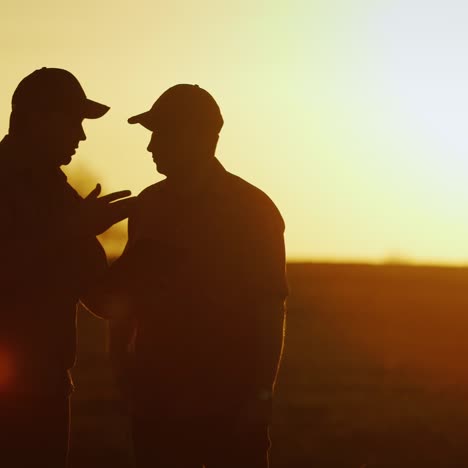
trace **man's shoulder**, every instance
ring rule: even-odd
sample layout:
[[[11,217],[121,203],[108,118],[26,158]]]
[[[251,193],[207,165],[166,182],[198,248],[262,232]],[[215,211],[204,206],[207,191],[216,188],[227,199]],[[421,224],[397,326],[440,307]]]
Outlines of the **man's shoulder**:
[[[1,204],[7,203],[8,204],[14,203],[22,199],[26,196],[24,189],[28,187],[25,181],[24,176],[16,163],[18,155],[13,146],[9,143],[7,138],[4,138],[0,143],[0,184]]]
[[[8,140],[5,138],[0,141],[0,166],[2,169],[0,172],[0,176],[2,183],[2,185],[6,183],[7,184],[12,182],[16,175],[15,170],[14,162],[15,152],[13,148],[8,144]]]
[[[137,197],[137,203],[145,203],[151,200],[152,201],[161,197],[165,190],[166,184],[166,178],[153,184],[143,189]]]
[[[164,205],[163,198],[164,189],[166,185],[166,180],[162,180],[145,188],[137,195],[134,207],[129,217],[130,224],[137,224],[142,220],[153,214],[155,210]]]
[[[281,214],[275,203],[273,201],[265,192],[253,184],[238,176],[229,172],[226,172],[227,183],[225,188],[229,188],[231,195],[235,197],[235,200],[243,205],[244,209],[260,219],[268,218],[280,226],[284,229],[284,222]]]

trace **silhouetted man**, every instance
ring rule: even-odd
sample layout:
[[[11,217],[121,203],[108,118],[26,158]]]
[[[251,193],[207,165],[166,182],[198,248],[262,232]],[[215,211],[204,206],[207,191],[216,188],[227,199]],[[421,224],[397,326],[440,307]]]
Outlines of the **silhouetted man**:
[[[130,199],[118,200],[131,192],[125,191],[98,198],[101,187],[97,186],[85,200],[70,186],[60,166],[69,164],[80,142],[86,139],[82,124],[84,118],[94,119],[103,116],[109,107],[87,99],[76,77],[63,69],[43,68],[22,79],[13,96],[9,133],[0,143],[0,199],[2,218],[0,237],[1,292],[0,317],[0,465],[7,467],[66,467],[69,431],[69,397],[72,387],[69,371],[75,361],[75,326],[77,301],[97,275],[103,274],[107,267],[106,255],[95,237],[116,222],[128,216]]]
[[[236,176],[227,172],[214,155],[223,121],[218,105],[210,94],[196,85],[180,84],[164,92],[149,111],[129,119],[129,123],[140,123],[153,133],[147,150],[152,153],[157,170],[168,178],[147,188],[137,198],[135,210],[129,219],[129,237],[126,251],[112,269],[115,278],[126,279],[129,296],[120,298],[119,307],[126,301],[132,312],[126,333],[114,325],[113,360],[124,362],[126,349],[134,338],[135,356],[132,378],[133,433],[138,467],[224,467],[263,468],[268,465],[269,429],[272,394],[283,342],[284,304],[287,293],[282,217],[273,203],[263,192]]]

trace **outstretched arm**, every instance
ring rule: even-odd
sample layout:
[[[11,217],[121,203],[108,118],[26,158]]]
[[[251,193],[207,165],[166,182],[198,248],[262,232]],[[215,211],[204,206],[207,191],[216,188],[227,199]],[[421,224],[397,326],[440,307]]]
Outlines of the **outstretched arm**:
[[[81,291],[80,300],[87,310],[98,317],[106,319],[124,317],[128,315],[130,306],[129,279],[132,275],[132,267],[128,254],[133,241],[133,231],[130,227],[132,222],[129,217],[128,241],[123,254],[108,268],[93,276],[92,281],[88,281],[86,287]],[[134,204],[135,198],[119,200],[122,196],[127,196],[128,192],[117,192],[101,198],[97,198],[100,189],[98,186],[86,199],[94,207],[91,211],[98,212],[94,217],[97,223],[103,223],[98,211],[105,207],[111,220],[115,222],[128,217],[130,211]]]

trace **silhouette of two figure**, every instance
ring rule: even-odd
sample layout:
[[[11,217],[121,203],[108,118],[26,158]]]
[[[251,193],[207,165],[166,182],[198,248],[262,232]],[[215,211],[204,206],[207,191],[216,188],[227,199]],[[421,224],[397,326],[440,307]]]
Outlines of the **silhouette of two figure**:
[[[0,422],[2,433],[16,424],[8,443],[13,459],[21,447],[28,447],[35,460],[44,460],[44,466],[65,466],[68,436],[69,369],[73,366],[75,349],[75,304],[80,299],[94,314],[111,320],[111,356],[118,384],[130,402],[136,466],[213,467],[267,467],[273,389],[283,344],[284,302],[288,291],[285,277],[284,222],[272,201],[260,190],[225,170],[214,154],[224,120],[214,97],[197,85],[175,85],[160,96],[150,110],[129,119],[129,123],[139,123],[152,132],[148,148],[158,171],[167,178],[145,189],[135,200],[127,190],[99,198],[99,186],[84,200],[68,184],[59,166],[69,163],[79,141],[83,140],[82,119],[101,117],[108,108],[87,99],[76,78],[64,70],[42,69],[26,78],[15,93],[10,129],[0,148],[4,171],[2,186],[6,223],[2,233],[2,259],[9,267],[1,281],[8,306],[2,307],[0,345],[10,357],[14,371],[1,394],[1,406],[8,418]],[[129,215],[127,246],[122,256],[108,268],[103,251],[95,236]],[[31,435],[40,428],[41,442]],[[36,84],[24,86],[26,79]]]

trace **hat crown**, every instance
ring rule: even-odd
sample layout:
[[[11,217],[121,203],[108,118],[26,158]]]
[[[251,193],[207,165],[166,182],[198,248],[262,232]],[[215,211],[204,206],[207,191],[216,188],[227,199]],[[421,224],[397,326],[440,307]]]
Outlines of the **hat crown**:
[[[18,85],[12,97],[12,107],[14,111],[31,111],[31,110],[44,112],[57,111],[66,114],[78,115],[83,118],[89,118],[93,119],[102,117],[110,108],[105,105],[88,99],[81,85],[76,77],[68,71],[63,69],[42,67],[44,68],[36,70],[22,80]]]
[[[187,126],[199,128],[200,130],[213,131],[219,133],[224,123],[219,106],[213,97],[209,92],[195,84],[177,84],[164,92],[156,101],[153,105],[150,111],[151,116],[156,126]]]
[[[82,106],[86,100],[85,92],[76,77],[71,73],[64,69],[42,67],[44,68],[36,70],[21,80],[14,93],[12,99],[12,106],[14,109],[21,108],[32,108],[46,110],[55,110],[59,109],[73,111],[74,108]]]

